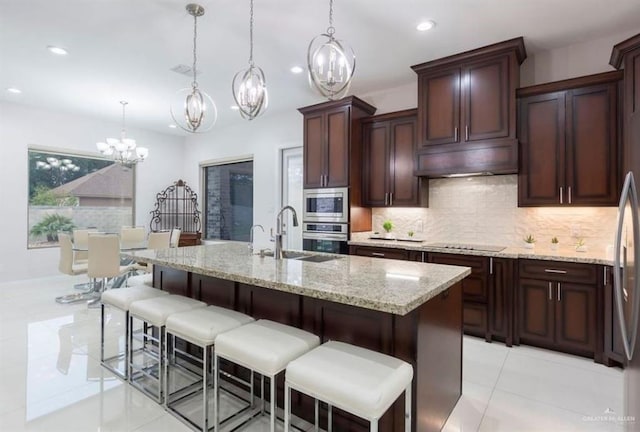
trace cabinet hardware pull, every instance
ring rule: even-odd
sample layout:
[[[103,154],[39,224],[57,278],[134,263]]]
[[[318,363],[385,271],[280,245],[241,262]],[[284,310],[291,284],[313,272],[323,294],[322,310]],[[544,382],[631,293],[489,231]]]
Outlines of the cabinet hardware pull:
[[[561,300],[561,284],[562,283],[558,282],[558,286],[557,289],[558,287],[557,298],[558,302],[562,301]]]
[[[384,204],[385,206],[388,205],[388,193],[385,192],[385,202]]]
[[[549,300],[552,300],[552,282],[549,282],[548,285],[548,292]]]
[[[384,253],[372,252],[371,255],[377,257],[384,257],[385,255]]]
[[[563,187],[560,187],[559,190],[560,204],[563,204]]]
[[[325,187],[328,186],[328,175],[323,176],[325,177]]]
[[[467,124],[465,127],[465,141],[468,141],[469,139],[469,128]]]
[[[606,286],[607,286],[607,268],[605,265],[603,268],[603,285]]]
[[[324,185],[324,177],[322,174],[320,177],[320,186],[323,187]]]
[[[568,188],[568,203],[571,204],[572,202],[572,189],[570,185]]]
[[[561,274],[565,274],[568,272],[564,270],[549,269],[545,269],[546,274],[547,273]]]
[[[493,274],[493,257],[490,257],[490,274]]]
[[[457,142],[458,140],[458,127],[455,127],[454,130],[454,141]]]
[[[422,261],[420,262],[426,262],[425,259],[425,253],[423,250],[422,255]]]
[[[393,204],[393,192],[389,193],[389,205],[392,206]]]

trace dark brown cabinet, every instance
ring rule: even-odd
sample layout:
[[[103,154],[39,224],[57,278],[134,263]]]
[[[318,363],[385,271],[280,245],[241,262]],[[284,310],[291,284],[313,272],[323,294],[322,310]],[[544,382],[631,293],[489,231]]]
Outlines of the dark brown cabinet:
[[[414,159],[416,148],[416,110],[405,111],[376,116],[363,120],[363,202],[363,206],[376,207],[390,206],[403,207],[413,207],[427,204],[427,197],[428,185],[421,189],[421,178],[414,175],[415,166]]]
[[[518,38],[411,67],[418,75],[418,137],[419,147],[417,151],[418,164],[416,171],[419,175],[436,176],[449,174],[477,172],[512,173],[517,172],[516,112],[515,91],[519,83],[519,66],[526,57],[523,39]]]
[[[613,289],[613,276],[612,272],[613,268],[610,266],[602,266],[603,279],[602,288],[604,300],[604,362],[609,365],[616,364],[625,365],[625,356],[623,342],[619,322],[616,302]]]
[[[619,163],[618,89],[621,73],[614,72],[519,89],[519,136],[521,148],[518,193],[519,206],[616,206],[619,195]]]
[[[601,305],[598,296],[597,267],[593,265],[547,261],[519,260],[519,285],[517,307],[518,334],[515,341],[585,356],[592,357],[598,361],[602,359],[601,323],[598,311]]]
[[[514,270],[513,260],[500,258],[438,253],[428,253],[428,262],[451,265],[471,267],[471,275],[462,280],[463,298],[463,326],[465,333],[485,338],[488,342],[494,338],[506,341],[507,346],[511,346],[513,334],[512,327],[513,270]]]
[[[349,249],[349,254],[352,255],[381,258],[393,259],[402,260],[409,260],[409,251],[404,249],[367,246],[351,245]]]
[[[361,137],[359,125],[352,124],[362,117],[371,115],[376,111],[374,107],[354,96],[338,100],[298,109],[304,116],[304,147],[303,151],[304,167],[304,188],[346,187],[351,185],[353,176],[360,180],[360,168],[352,168],[355,163],[359,164],[361,159]]]

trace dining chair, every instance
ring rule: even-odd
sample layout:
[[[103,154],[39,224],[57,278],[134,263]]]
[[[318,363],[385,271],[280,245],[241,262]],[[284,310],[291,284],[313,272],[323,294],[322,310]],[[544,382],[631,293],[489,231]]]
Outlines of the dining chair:
[[[130,227],[122,226],[120,236],[120,241],[123,245],[132,244],[139,244],[144,242],[146,235],[146,231],[144,227]]]
[[[70,234],[59,232],[58,236],[60,251],[59,265],[58,268],[60,272],[69,275],[76,275],[88,272],[88,262],[80,263],[74,263],[74,255],[73,246]]]
[[[164,231],[160,232],[152,232],[149,234],[147,248],[150,249],[165,249],[170,247],[170,243],[172,232],[170,231]]]
[[[89,233],[97,232],[97,228],[88,228],[84,229],[75,229],[72,231],[73,235],[73,243],[76,249],[84,249],[74,251],[73,258],[74,264],[79,264],[83,263],[86,264],[88,259],[88,239]]]
[[[132,277],[127,278],[127,286],[133,286],[145,284],[145,285],[152,286],[152,274],[153,268],[152,264],[136,263],[131,267],[135,270],[144,272],[143,274],[131,276]],[[148,249],[166,249],[170,247],[170,242],[172,231],[164,231],[162,232],[153,232],[149,234],[148,243]]]
[[[181,228],[176,228],[171,229],[170,247],[174,248],[179,246],[179,242],[181,234]]]
[[[100,293],[106,288],[107,280],[120,276],[125,276],[130,270],[130,266],[120,266],[120,240],[118,236],[113,234],[91,234],[88,238],[88,269],[87,273],[93,284],[93,291],[97,293],[97,298],[100,299]],[[97,282],[100,278],[101,282],[100,287],[97,287]]]

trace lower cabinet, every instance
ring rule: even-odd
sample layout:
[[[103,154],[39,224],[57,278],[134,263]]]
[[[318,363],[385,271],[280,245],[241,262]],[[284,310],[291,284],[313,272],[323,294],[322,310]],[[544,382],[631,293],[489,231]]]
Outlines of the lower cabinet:
[[[609,366],[618,365],[623,365],[626,363],[623,343],[618,317],[617,306],[614,296],[612,266],[602,266],[602,290],[604,294],[604,345],[603,362]]]
[[[597,267],[593,265],[549,261],[519,260],[519,280],[517,308],[518,334],[515,341],[594,358],[598,362],[602,361],[602,352],[601,317],[598,311],[602,310],[597,281]]]
[[[363,246],[351,245],[349,248],[349,254],[352,255],[392,259],[403,260],[409,260],[409,253],[410,251],[402,249],[393,248],[389,248],[370,246]]]

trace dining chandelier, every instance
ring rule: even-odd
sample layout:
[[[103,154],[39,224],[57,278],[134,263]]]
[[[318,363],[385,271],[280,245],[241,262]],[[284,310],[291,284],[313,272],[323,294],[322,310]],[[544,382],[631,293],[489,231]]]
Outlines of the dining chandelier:
[[[354,52],[346,43],[335,38],[335,29],[333,25],[333,0],[330,0],[329,19],[329,26],[325,33],[319,35],[312,39],[308,47],[307,58],[308,73],[311,86],[316,88],[323,96],[331,100],[340,99],[348,92],[356,65]]]
[[[197,81],[197,18],[204,15],[205,11],[203,7],[197,4],[188,4],[186,7],[187,12],[194,17],[193,48],[193,68],[192,66],[193,80],[190,87],[178,90],[174,99],[170,106],[171,116],[178,127],[190,133],[199,133],[206,132],[212,128],[216,121],[217,117],[217,109],[215,104],[211,97],[205,92],[199,89]]]
[[[263,70],[254,64],[253,57],[253,45],[254,1],[250,0],[250,11],[249,34],[250,44],[248,68],[242,70],[236,73],[232,82],[232,90],[234,99],[240,114],[244,119],[251,120],[262,114],[267,109],[268,103],[268,95],[265,77]]]
[[[139,162],[143,162],[147,157],[149,152],[147,148],[143,147],[137,147],[135,139],[126,138],[125,119],[125,108],[128,103],[127,101],[120,101],[122,108],[122,128],[119,138],[107,138],[105,142],[99,142],[95,145],[101,154],[114,160],[115,162],[125,166],[131,167]]]

